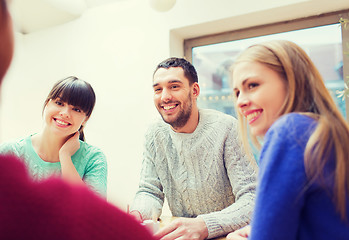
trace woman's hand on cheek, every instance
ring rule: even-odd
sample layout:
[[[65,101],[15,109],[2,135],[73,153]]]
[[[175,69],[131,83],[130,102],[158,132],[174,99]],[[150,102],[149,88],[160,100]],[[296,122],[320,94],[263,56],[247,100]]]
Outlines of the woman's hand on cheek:
[[[79,132],[77,132],[65,142],[61,148],[59,152],[60,159],[62,162],[62,159],[66,159],[66,157],[70,158],[71,156],[75,154],[75,153],[80,147],[79,136]]]

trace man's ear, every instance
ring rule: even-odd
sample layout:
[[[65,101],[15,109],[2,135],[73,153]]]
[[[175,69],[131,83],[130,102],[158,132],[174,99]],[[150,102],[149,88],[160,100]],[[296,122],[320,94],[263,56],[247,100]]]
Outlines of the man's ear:
[[[199,84],[195,82],[194,84],[193,82],[192,91],[193,97],[196,98],[198,97],[200,93],[200,89]]]

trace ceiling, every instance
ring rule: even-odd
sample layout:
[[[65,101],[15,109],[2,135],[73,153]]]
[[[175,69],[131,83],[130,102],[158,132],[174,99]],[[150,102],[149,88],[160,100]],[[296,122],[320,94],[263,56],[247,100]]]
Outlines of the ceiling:
[[[50,27],[65,23],[75,19],[79,17],[86,9],[91,8],[105,4],[118,1],[127,1],[125,0],[13,0],[9,2],[9,6],[13,19],[14,24],[17,31],[26,34]]]

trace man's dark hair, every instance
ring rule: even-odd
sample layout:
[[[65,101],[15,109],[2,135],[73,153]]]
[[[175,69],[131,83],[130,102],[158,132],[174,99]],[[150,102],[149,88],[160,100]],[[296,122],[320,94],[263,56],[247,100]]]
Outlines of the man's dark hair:
[[[189,80],[189,84],[191,85],[196,82],[197,83],[198,82],[198,78],[197,73],[193,65],[188,61],[183,58],[171,57],[159,63],[154,72],[153,76],[158,69],[163,68],[168,69],[172,67],[179,67],[183,69],[185,77]]]

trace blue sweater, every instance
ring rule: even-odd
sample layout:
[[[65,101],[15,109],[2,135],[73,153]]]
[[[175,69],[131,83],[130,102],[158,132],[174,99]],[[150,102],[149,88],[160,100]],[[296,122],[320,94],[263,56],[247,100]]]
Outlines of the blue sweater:
[[[257,188],[257,196],[255,210],[252,222],[252,230],[249,240],[271,240],[275,239],[286,240],[292,239],[307,240],[327,240],[331,239],[336,240],[349,240],[349,221],[345,222],[341,220],[340,216],[336,211],[333,201],[333,179],[330,175],[334,169],[334,157],[332,154],[329,164],[325,166],[326,190],[322,187],[318,181],[308,186],[307,177],[305,173],[304,160],[304,152],[306,144],[317,123],[312,118],[295,113],[291,113],[282,117],[274,123],[265,136],[260,158],[259,184]],[[347,195],[347,217],[349,220],[349,199]]]

